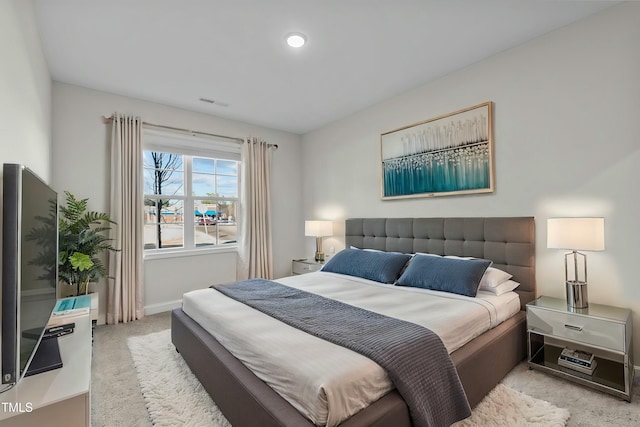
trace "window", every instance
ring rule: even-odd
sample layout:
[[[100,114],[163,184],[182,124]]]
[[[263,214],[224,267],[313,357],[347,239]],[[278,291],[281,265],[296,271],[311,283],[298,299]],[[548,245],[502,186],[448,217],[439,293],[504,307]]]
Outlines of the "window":
[[[184,141],[181,136],[173,148],[166,140],[160,144],[153,136],[148,144],[145,131],[144,170],[144,247],[146,253],[155,253],[205,249],[235,246],[237,237],[237,213],[239,197],[239,147],[234,143],[229,152],[216,150],[214,146],[204,148],[198,145],[194,149],[192,140]],[[229,147],[230,142],[223,145]]]

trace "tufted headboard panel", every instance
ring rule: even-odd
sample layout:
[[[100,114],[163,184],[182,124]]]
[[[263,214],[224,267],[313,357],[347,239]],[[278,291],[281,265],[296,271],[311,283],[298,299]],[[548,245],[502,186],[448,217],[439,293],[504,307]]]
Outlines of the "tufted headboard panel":
[[[516,290],[520,297],[522,307],[535,298],[535,233],[533,217],[460,217],[458,218],[357,218],[347,219],[345,223],[345,242],[347,247],[352,246],[364,249],[374,249],[407,253],[423,252],[436,254],[475,257],[493,260],[493,266],[513,274],[513,279],[521,284]]]

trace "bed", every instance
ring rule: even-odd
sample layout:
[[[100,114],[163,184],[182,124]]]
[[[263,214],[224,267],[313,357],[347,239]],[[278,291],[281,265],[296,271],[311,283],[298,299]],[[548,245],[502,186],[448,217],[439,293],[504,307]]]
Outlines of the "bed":
[[[534,220],[529,217],[509,217],[505,218],[372,218],[347,219],[345,223],[345,242],[347,246],[391,252],[436,254],[440,255],[483,258],[493,261],[493,266],[511,274],[520,285],[516,290],[519,297],[520,310],[513,316],[452,352],[451,356],[470,405],[474,406],[526,355],[524,306],[535,297],[534,238]],[[290,403],[261,380],[200,325],[179,308],[172,313],[172,341],[194,373],[232,424],[238,426],[309,426],[314,425]],[[346,426],[411,425],[408,408],[398,392],[394,389],[340,424]]]

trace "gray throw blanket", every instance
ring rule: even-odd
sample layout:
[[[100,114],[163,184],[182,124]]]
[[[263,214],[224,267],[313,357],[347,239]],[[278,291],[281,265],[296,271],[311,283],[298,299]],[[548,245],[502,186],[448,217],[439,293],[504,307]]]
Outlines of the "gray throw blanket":
[[[357,352],[373,360],[387,371],[396,388],[407,404],[414,426],[447,426],[471,415],[471,409],[450,356],[439,337],[433,332],[419,325],[386,316],[264,279],[251,279],[226,285],[215,285],[211,287],[224,294],[249,306],[310,334]]]

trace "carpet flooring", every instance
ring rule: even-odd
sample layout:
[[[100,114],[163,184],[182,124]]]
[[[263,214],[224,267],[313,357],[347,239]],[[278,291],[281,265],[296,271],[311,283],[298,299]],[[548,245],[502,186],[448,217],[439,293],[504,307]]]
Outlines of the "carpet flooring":
[[[128,338],[162,331],[170,327],[170,313],[160,313],[129,324],[99,326],[95,329],[92,372],[92,411],[91,418],[93,427],[151,426],[152,422],[143,397],[131,354],[127,345]],[[629,403],[608,395],[527,368],[526,363],[521,363],[502,382],[510,388],[537,399],[545,400],[558,407],[568,409],[571,415],[567,423],[568,427],[613,426],[628,427],[640,425],[640,384],[636,381],[633,395],[633,402]]]
[[[534,370],[529,370],[525,362],[515,368],[503,379],[503,383],[514,389],[525,393],[530,396],[548,401],[560,407],[569,409],[571,417],[567,426],[584,427],[636,427],[640,426],[640,385],[638,376],[634,383],[632,402],[628,402],[613,396]]]

